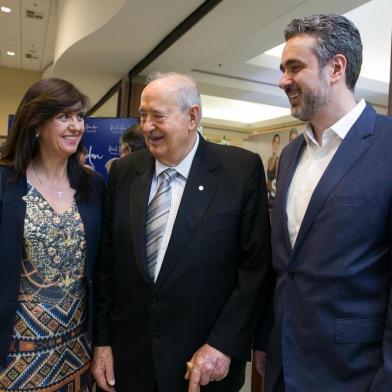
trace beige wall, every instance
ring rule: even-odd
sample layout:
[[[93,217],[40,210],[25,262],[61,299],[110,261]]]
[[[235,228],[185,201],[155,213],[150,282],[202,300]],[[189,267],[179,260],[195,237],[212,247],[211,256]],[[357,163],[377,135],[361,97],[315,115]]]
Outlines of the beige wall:
[[[0,67],[0,135],[6,135],[8,124],[8,114],[15,114],[17,108],[21,99],[26,91],[32,84],[41,79],[41,73],[37,72],[20,70],[2,67]]]
[[[95,112],[91,116],[98,117],[116,117],[117,115],[117,109],[118,93],[116,93]]]

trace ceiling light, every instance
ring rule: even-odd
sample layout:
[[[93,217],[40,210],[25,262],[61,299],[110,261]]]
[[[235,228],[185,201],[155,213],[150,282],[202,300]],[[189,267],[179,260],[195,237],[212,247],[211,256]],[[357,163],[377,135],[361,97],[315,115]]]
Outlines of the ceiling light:
[[[286,116],[290,114],[290,109],[282,107],[274,106],[251,102],[206,95],[202,95],[203,114],[204,118],[225,120],[248,124],[259,122]]]
[[[283,43],[279,45],[274,47],[269,50],[268,50],[264,53],[271,56],[279,57],[279,59],[282,55],[285,44],[286,43]]]
[[[11,51],[7,51],[7,53],[6,51],[7,55],[11,56],[15,56],[15,52]]]
[[[2,12],[7,13],[11,13],[11,8],[3,6],[0,8]]]
[[[265,67],[274,69],[278,69],[279,67],[280,58],[282,57],[282,53],[285,45],[285,43],[283,43],[270,49],[247,61],[247,63],[253,65],[261,67]]]

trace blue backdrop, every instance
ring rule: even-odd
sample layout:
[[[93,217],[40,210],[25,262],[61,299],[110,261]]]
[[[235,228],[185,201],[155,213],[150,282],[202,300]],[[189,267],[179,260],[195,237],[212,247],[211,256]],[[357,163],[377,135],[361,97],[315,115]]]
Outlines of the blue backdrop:
[[[138,117],[128,118],[111,118],[85,117],[85,130],[83,138],[83,143],[88,150],[88,154],[85,163],[91,166],[106,179],[107,177],[107,170],[105,166],[111,160],[119,158],[119,138],[127,128],[139,122]]]

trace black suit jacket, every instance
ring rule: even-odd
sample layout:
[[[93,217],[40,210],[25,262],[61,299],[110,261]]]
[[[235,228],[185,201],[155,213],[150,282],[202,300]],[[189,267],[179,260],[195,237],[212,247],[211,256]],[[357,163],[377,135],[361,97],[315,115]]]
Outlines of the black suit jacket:
[[[95,342],[96,346],[111,345],[114,353],[116,388],[117,392],[139,391],[150,392],[157,382],[160,392],[178,392],[187,390],[187,383],[184,379],[186,362],[205,342],[232,357],[230,373],[223,381],[213,383],[202,389],[208,391],[238,391],[243,382],[245,361],[249,356],[256,314],[263,300],[268,285],[266,281],[270,262],[270,236],[264,172],[260,156],[242,149],[212,144],[201,139],[189,175],[160,273],[155,284],[149,278],[146,265],[145,244],[145,218],[155,161],[147,149],[115,162],[110,174],[104,212],[104,237],[102,253],[96,267],[97,299]]]
[[[24,242],[23,238],[26,203],[21,199],[27,192],[27,183],[25,177],[21,177],[15,183],[7,180],[12,174],[8,168],[0,167],[2,174],[2,200],[0,214],[0,267],[1,271],[0,280],[0,367],[6,365],[6,360],[15,319],[20,283],[21,265]],[[102,179],[93,173],[95,195],[90,202],[76,201],[84,225],[87,245],[87,264],[89,303],[89,311],[88,315],[89,329],[92,332],[93,290],[93,265],[97,254],[101,232],[101,208],[104,186]]]

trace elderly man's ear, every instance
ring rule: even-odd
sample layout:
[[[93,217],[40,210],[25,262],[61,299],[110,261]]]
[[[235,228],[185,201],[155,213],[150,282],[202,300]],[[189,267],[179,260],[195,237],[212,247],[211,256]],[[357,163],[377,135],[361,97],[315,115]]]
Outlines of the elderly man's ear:
[[[200,114],[200,108],[198,105],[194,105],[189,108],[190,124],[193,129],[191,130],[195,129],[198,123]]]

